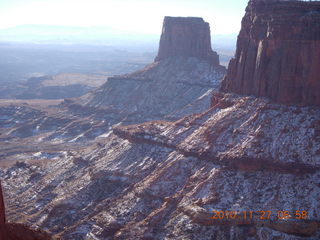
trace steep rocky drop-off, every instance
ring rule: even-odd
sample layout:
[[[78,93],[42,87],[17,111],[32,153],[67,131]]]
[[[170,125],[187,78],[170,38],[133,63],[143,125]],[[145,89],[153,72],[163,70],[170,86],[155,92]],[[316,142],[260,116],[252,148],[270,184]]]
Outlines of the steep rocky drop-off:
[[[242,21],[242,26],[238,38],[235,58],[230,61],[227,74],[220,88],[224,91],[266,97],[268,97],[279,103],[316,105],[320,107],[320,6],[320,2],[286,1],[265,1],[251,0],[246,9],[246,13]]]

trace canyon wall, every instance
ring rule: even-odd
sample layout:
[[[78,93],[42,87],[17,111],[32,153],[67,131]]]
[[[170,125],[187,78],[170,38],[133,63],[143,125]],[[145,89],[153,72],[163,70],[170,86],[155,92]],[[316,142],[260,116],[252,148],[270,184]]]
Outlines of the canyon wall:
[[[320,2],[284,1],[259,1],[249,1],[244,18],[242,20],[241,30],[238,36],[236,53],[234,58],[230,61],[227,74],[222,83],[221,89],[222,91],[266,97],[270,98],[276,102],[291,104],[303,104],[320,106]]]
[[[201,18],[197,17],[170,17],[166,16],[164,19],[163,25],[158,54],[155,61],[163,60],[169,57],[177,56],[188,57],[195,57],[206,60],[215,65],[219,65],[219,58],[218,54],[211,49],[211,45],[210,28],[208,23]]]

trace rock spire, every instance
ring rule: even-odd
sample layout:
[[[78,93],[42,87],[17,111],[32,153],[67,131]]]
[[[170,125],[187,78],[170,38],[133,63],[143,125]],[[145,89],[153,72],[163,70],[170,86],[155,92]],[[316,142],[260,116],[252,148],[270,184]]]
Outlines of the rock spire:
[[[162,60],[171,57],[181,56],[184,57],[195,57],[206,60],[215,65],[219,65],[219,58],[218,54],[211,49],[211,45],[210,28],[208,23],[201,18],[197,17],[170,17],[166,16],[164,19],[158,54],[155,60],[156,61]]]

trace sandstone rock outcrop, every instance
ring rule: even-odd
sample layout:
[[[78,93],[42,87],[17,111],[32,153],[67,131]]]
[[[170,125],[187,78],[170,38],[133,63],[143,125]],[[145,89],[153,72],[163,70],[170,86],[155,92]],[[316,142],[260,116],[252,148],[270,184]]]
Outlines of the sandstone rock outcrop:
[[[164,19],[162,32],[158,54],[155,60],[157,61],[165,59],[169,57],[177,56],[188,57],[196,57],[200,59],[204,59],[208,61],[214,65],[219,65],[219,58],[218,54],[211,49],[211,45],[210,28],[208,23],[201,18],[197,17],[170,17],[166,16]]]
[[[246,13],[242,21],[242,26],[238,38],[235,58],[230,61],[229,65],[228,72],[222,84],[221,90],[229,92],[259,96],[268,97],[279,103],[316,105],[320,107],[320,23],[320,2],[284,1],[255,1],[251,0],[246,9]]]

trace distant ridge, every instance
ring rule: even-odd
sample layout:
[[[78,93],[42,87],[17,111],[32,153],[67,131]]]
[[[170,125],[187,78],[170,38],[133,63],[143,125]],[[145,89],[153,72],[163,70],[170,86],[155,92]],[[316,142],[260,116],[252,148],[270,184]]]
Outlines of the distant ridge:
[[[66,42],[73,43],[97,43],[107,45],[118,45],[139,42],[155,42],[158,36],[154,34],[144,34],[116,29],[110,27],[100,26],[85,27],[77,26],[42,25],[34,24],[26,24],[4,29],[0,29],[0,41],[18,42],[57,43],[62,43]]]

